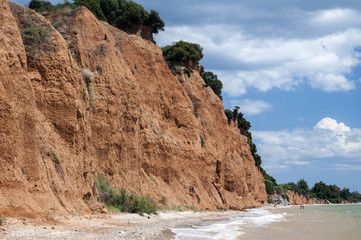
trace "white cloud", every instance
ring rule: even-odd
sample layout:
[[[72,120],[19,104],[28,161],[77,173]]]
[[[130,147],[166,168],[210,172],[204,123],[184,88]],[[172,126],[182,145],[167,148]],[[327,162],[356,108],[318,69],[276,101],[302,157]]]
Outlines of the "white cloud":
[[[315,129],[323,129],[330,130],[336,133],[340,133],[349,132],[352,130],[342,122],[339,123],[335,120],[328,117],[324,118],[318,122],[314,128]]]
[[[332,165],[333,168],[337,170],[348,170],[346,171],[353,170],[361,170],[361,165],[347,164],[336,164]]]
[[[310,83],[313,88],[323,89],[324,90],[328,92],[337,91],[346,91],[354,89],[355,87],[354,83],[349,81],[344,75],[327,74],[321,73],[319,73],[315,75],[317,76],[312,76],[310,79]]]
[[[311,163],[308,161],[285,161],[284,164],[297,165],[301,166],[308,165]]]
[[[356,52],[355,48],[361,45],[361,17],[357,17],[356,22],[352,20],[354,16],[361,16],[361,11],[347,9],[335,9],[331,10],[303,13],[304,21],[304,26],[317,32],[320,28],[324,29],[322,24],[329,24],[330,29],[325,35],[289,37],[286,33],[277,37],[261,35],[253,32],[242,24],[236,25],[222,23],[209,25],[189,26],[170,26],[156,39],[160,46],[182,39],[186,41],[199,43],[204,49],[204,59],[202,63],[209,69],[217,73],[224,84],[224,92],[234,97],[245,94],[251,87],[263,92],[276,88],[288,91],[297,89],[298,85],[306,83],[313,88],[329,92],[340,91],[347,91],[355,89],[355,82],[347,77],[354,67],[360,64],[360,54]],[[343,22],[336,27],[332,22]],[[274,23],[273,27],[282,27]]]
[[[240,100],[231,100],[231,104],[234,106],[239,106],[239,111],[246,115],[254,115],[259,114],[271,108],[272,107],[270,104],[260,100],[244,99]]]
[[[310,164],[309,159],[321,159],[328,158],[334,164],[341,164],[338,159],[352,159],[361,156],[361,129],[351,129],[343,123],[327,117],[318,122],[313,129],[301,129],[277,131],[253,131],[252,135],[264,163],[270,169],[277,169],[279,165],[286,166],[295,165]]]
[[[338,8],[334,8],[336,9],[332,9],[317,11],[313,13],[313,17],[310,18],[309,22],[311,26],[315,26],[315,25],[323,28],[328,27],[332,28],[339,27],[346,28],[351,27],[360,26],[361,22],[361,17],[359,13],[359,11],[351,9],[345,8],[344,9]]]

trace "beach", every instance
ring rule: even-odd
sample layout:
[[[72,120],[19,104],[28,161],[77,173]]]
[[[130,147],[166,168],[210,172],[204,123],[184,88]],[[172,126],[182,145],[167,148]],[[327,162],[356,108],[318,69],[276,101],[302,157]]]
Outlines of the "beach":
[[[349,205],[305,205],[304,209],[299,206],[274,207],[268,206],[242,211],[226,211],[222,212],[210,211],[203,212],[181,211],[167,211],[161,212],[157,215],[147,215],[141,216],[137,214],[123,213],[104,214],[77,216],[54,216],[47,219],[18,219],[8,218],[0,228],[0,239],[103,239],[198,239],[243,239],[247,240],[254,239],[260,240],[273,239],[286,240],[291,238],[296,240],[307,239],[317,239],[321,240],[332,239],[341,239],[358,240],[361,235],[361,205],[357,204]]]
[[[245,213],[241,211],[231,211],[217,212],[211,211],[203,212],[181,211],[183,212],[173,211],[159,212],[159,215],[147,215],[141,216],[137,214],[123,213],[104,214],[77,216],[54,216],[47,219],[20,219],[10,218],[6,219],[4,224],[0,226],[0,239],[73,239],[123,239],[127,240],[144,239],[171,239],[175,236],[170,229],[220,221],[231,218],[243,216]]]

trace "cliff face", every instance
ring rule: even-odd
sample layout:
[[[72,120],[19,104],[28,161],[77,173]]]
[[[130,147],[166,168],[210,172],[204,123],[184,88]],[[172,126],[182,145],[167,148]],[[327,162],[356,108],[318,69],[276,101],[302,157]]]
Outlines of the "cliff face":
[[[289,205],[294,205],[313,204],[328,204],[325,200],[321,199],[313,198],[308,198],[305,196],[301,194],[298,194],[298,193],[291,190],[289,190],[287,191],[288,201],[286,200],[287,201]],[[283,199],[282,196],[275,193],[273,197],[275,198],[273,199]]]
[[[105,176],[112,185],[139,194],[150,193],[158,202],[165,196],[170,204],[193,206],[210,209],[221,208],[241,209],[245,207],[253,207],[267,200],[262,174],[256,168],[245,137],[239,134],[239,130],[227,124],[222,103],[209,87],[205,88],[203,80],[195,70],[190,77],[183,75],[174,77],[163,59],[161,50],[154,44],[136,35],[129,35],[95,18],[90,11],[83,7],[71,12],[54,12],[44,17],[27,8],[0,0],[0,170],[0,213],[10,216],[43,216],[50,213],[62,214],[89,210],[82,198],[95,198],[94,177]],[[81,68],[91,70],[95,75],[94,80],[88,87],[81,74]]]
[[[314,204],[313,200],[311,199],[307,199],[304,195],[300,195],[296,192],[288,190],[287,193],[287,194],[289,198],[289,204],[292,205],[312,204]]]

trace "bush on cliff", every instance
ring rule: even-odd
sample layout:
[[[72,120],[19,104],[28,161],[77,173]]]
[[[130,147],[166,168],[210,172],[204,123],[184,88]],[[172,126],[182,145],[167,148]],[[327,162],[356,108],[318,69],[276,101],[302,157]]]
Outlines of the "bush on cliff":
[[[221,95],[223,86],[222,82],[218,79],[218,76],[214,74],[215,73],[209,71],[205,71],[203,66],[201,66],[200,72],[200,76],[202,77],[206,84],[205,86],[207,87],[209,86],[218,97],[222,100],[222,96]]]
[[[274,184],[269,180],[265,179],[265,183],[266,191],[268,195],[273,195],[274,193]]]
[[[186,42],[182,40],[176,42],[171,45],[168,45],[162,48],[164,58],[168,64],[170,66],[175,64],[180,65],[182,65],[188,67],[195,65],[193,64],[198,64],[199,60],[203,59],[203,50],[201,46],[199,44]]]
[[[138,196],[134,194],[129,194],[123,189],[119,191],[115,191],[104,179],[98,178],[95,181],[99,194],[98,200],[106,205],[107,208],[114,211],[137,213],[141,215],[145,213],[150,214],[157,214],[157,205],[155,201],[148,194],[145,196]]]
[[[175,66],[178,65],[185,67],[183,71],[189,78],[193,71],[191,69],[196,67],[201,59],[203,58],[203,48],[199,44],[187,42],[182,40],[175,42],[171,45],[168,45],[162,48],[163,56],[169,67],[175,75],[180,73]],[[209,71],[205,71],[203,66],[201,66],[200,71],[200,75],[204,81],[206,87],[210,87],[217,96],[222,100],[222,96],[221,96],[223,85],[222,83],[214,73]]]
[[[41,12],[46,11],[50,11],[54,8],[53,7],[51,3],[47,1],[37,0],[32,0],[29,5],[29,8],[34,9],[36,11]]]
[[[48,50],[53,49],[52,43],[50,40],[50,28],[43,28],[45,27],[35,25],[33,21],[31,19],[27,19],[24,24],[24,28],[22,34],[22,36],[23,42],[26,47],[27,52],[30,56],[34,56],[37,54],[42,52],[42,50]]]
[[[225,109],[224,112],[227,118],[228,122],[229,126],[231,122],[233,117],[233,113],[232,110],[228,109]]]

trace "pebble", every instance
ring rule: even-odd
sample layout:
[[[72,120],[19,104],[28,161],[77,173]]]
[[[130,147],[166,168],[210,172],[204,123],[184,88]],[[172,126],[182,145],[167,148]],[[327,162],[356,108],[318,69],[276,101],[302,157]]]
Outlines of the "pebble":
[[[55,229],[54,225],[51,229]]]
[[[3,227],[3,231],[6,231],[5,227],[4,229]]]

